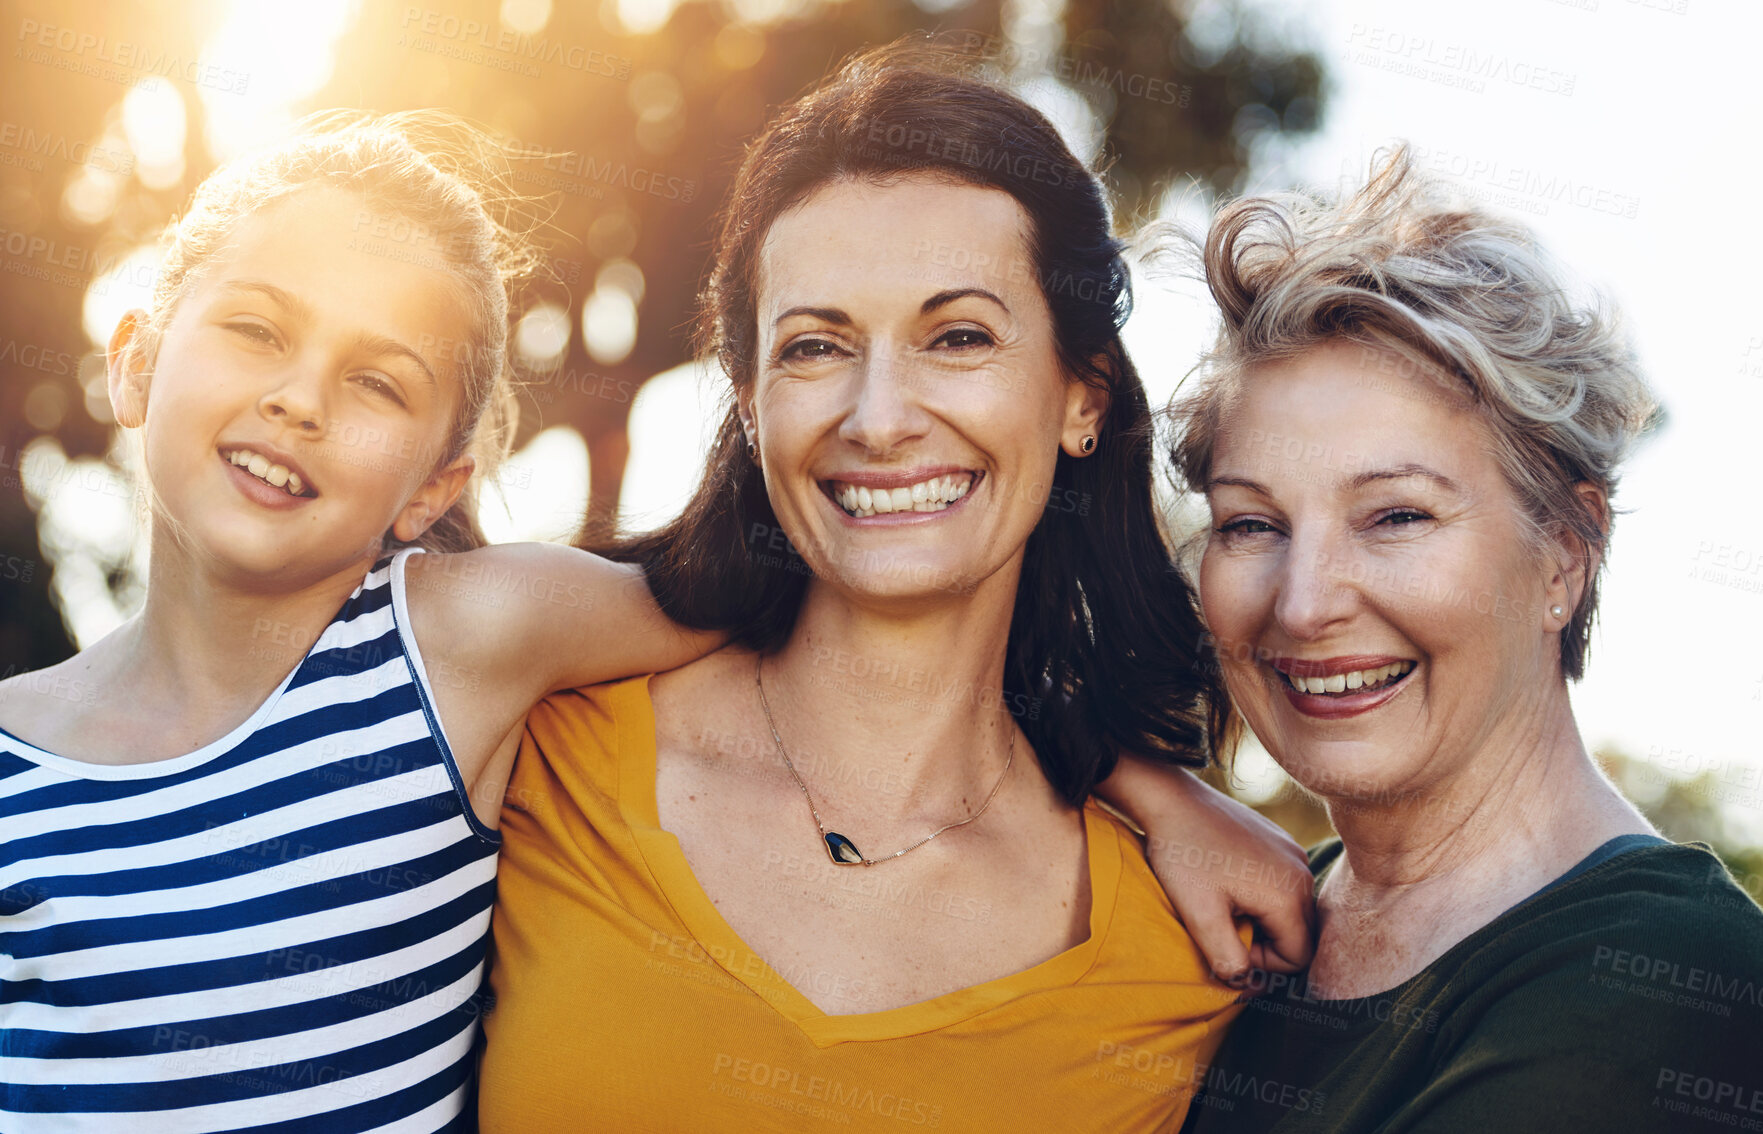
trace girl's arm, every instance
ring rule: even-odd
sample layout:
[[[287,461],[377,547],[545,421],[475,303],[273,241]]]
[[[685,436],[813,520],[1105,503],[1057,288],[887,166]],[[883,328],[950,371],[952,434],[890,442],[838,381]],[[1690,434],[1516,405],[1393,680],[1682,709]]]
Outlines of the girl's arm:
[[[542,543],[494,545],[464,553],[413,555],[407,568],[410,603],[422,633],[422,648],[469,668],[479,687],[491,682],[514,685],[515,699],[530,705],[549,692],[675,668],[723,644],[727,635],[687,630],[662,614],[639,569],[566,546]]]
[[[1305,853],[1285,831],[1247,806],[1206,785],[1183,768],[1155,764],[1123,755],[1114,772],[1096,791],[1147,833],[1147,856],[1182,921],[1221,980],[1240,986],[1254,969],[1293,973],[1307,967],[1313,951],[1315,918],[1311,875]],[[1254,944],[1245,946],[1235,925],[1238,918],[1255,923]]]
[[[505,785],[513,767],[524,718],[533,705],[554,691],[675,668],[721,645],[726,635],[685,630],[662,614],[639,569],[562,545],[530,543],[492,546],[464,553],[413,555],[406,560],[406,591],[412,622],[438,712],[474,810],[484,823],[495,827]]]

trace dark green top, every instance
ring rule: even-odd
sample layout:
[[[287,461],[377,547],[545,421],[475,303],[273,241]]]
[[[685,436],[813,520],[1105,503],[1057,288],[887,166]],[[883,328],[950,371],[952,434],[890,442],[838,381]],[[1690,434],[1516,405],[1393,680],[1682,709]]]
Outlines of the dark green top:
[[[1387,993],[1349,1000],[1309,1000],[1303,977],[1275,977],[1237,1020],[1203,1079],[1204,1091],[1189,1111],[1187,1134],[1232,1134],[1320,1132],[1547,1134],[1763,1130],[1763,914],[1704,845],[1615,840],[1570,872],[1460,942],[1422,972]],[[1318,879],[1341,852],[1338,838],[1311,850],[1311,866]]]

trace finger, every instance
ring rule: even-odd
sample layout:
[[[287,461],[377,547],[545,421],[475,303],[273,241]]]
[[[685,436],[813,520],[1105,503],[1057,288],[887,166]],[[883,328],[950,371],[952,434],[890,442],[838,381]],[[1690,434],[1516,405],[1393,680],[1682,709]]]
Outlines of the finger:
[[[1303,971],[1304,966],[1293,965],[1277,954],[1267,941],[1257,941],[1250,948],[1251,964],[1258,975],[1272,974],[1291,975]]]
[[[1212,972],[1219,980],[1234,986],[1247,979],[1251,970],[1249,947],[1240,935],[1239,927],[1233,918],[1230,903],[1220,895],[1186,902],[1178,911],[1189,933],[1205,958]]]
[[[1274,894],[1265,908],[1239,907],[1238,912],[1252,921],[1257,928],[1257,939],[1253,951],[1257,951],[1256,967],[1271,972],[1294,973],[1308,966],[1314,953],[1315,937],[1312,926],[1312,912],[1307,893],[1296,894]]]

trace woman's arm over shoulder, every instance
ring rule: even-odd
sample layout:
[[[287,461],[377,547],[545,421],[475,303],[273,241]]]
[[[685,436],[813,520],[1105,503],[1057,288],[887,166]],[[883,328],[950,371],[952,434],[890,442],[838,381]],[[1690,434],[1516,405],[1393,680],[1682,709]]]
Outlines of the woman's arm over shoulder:
[[[529,703],[551,691],[675,668],[722,644],[725,635],[682,628],[662,614],[639,568],[565,546],[541,543],[495,545],[463,553],[412,555],[407,570],[407,587],[413,620],[420,624],[423,653],[442,656],[478,683],[511,681]]]
[[[1113,774],[1096,791],[1147,833],[1146,853],[1179,916],[1221,980],[1240,985],[1254,969],[1292,973],[1307,966],[1313,949],[1315,916],[1311,876],[1303,850],[1278,825],[1197,779],[1184,769],[1122,755]],[[1237,934],[1238,918],[1255,922],[1255,943],[1246,947]]]
[[[510,543],[457,554],[418,553],[405,559],[405,591],[412,627],[441,722],[475,811],[484,823],[493,827],[519,746],[522,719],[548,693],[673,668],[718,646],[722,636],[685,630],[660,613],[639,569],[560,545]]]

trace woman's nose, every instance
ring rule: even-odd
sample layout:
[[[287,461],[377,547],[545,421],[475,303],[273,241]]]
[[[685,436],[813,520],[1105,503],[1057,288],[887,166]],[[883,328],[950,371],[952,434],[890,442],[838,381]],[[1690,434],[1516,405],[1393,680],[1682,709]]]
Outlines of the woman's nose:
[[[1278,593],[1274,609],[1275,616],[1284,631],[1298,642],[1321,638],[1331,627],[1347,618],[1355,606],[1354,590],[1350,580],[1351,568],[1345,549],[1333,541],[1300,537],[1292,539],[1277,579]]]
[[[903,442],[924,435],[931,421],[920,400],[920,386],[911,367],[894,350],[874,350],[866,353],[856,372],[855,400],[840,427],[841,439],[857,444],[874,453],[888,452]]]

